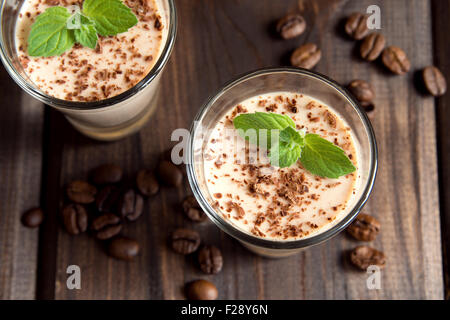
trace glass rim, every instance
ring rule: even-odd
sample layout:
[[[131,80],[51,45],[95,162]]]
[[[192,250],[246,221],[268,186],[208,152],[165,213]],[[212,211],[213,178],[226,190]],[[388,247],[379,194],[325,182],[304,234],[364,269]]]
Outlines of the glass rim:
[[[65,100],[53,97],[34,87],[19,73],[18,73],[11,60],[8,56],[5,49],[5,45],[3,41],[3,28],[0,27],[0,57],[6,70],[14,80],[22,89],[33,97],[46,104],[54,105],[58,108],[72,110],[91,110],[107,108],[123,101],[135,95],[140,92],[149,85],[152,80],[162,71],[169,58],[174,46],[177,30],[177,14],[174,0],[167,0],[169,7],[169,29],[167,35],[167,41],[159,56],[158,60],[154,65],[147,75],[131,88],[115,96],[103,100],[87,102],[79,101],[73,101]],[[0,9],[0,23],[2,20],[6,1],[2,1]]]
[[[222,230],[236,239],[256,246],[274,249],[297,249],[312,246],[323,242],[331,238],[339,233],[347,227],[356,217],[367,201],[373,188],[378,167],[378,153],[376,140],[374,131],[370,122],[365,112],[355,98],[353,98],[349,91],[335,81],[320,73],[305,69],[293,67],[274,67],[270,68],[263,68],[251,71],[240,75],[225,84],[213,95],[208,98],[196,115],[191,126],[187,152],[187,175],[191,189],[200,206],[211,220]],[[370,165],[368,178],[361,196],[351,210],[337,223],[325,231],[309,237],[292,240],[282,240],[284,241],[266,239],[254,236],[241,230],[225,220],[220,215],[205,198],[200,188],[194,166],[194,154],[193,150],[195,133],[197,128],[196,123],[200,123],[211,107],[220,97],[233,87],[251,78],[274,73],[291,73],[303,76],[308,76],[320,81],[329,86],[346,99],[359,116],[366,132],[369,138],[370,156]]]

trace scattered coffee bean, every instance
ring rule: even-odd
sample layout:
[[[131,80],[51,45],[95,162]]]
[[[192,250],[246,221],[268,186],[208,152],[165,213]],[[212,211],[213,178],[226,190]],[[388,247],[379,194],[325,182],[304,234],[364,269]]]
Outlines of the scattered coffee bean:
[[[301,15],[297,14],[289,14],[279,20],[276,27],[277,31],[283,39],[289,39],[294,38],[301,35],[304,31],[306,27],[306,21]]]
[[[68,204],[63,208],[62,215],[64,225],[66,229],[69,234],[76,235],[82,233],[86,231],[88,226],[88,215],[85,208],[79,204]]]
[[[347,232],[353,237],[357,240],[362,241],[371,241],[375,240],[376,236],[378,235],[381,226],[378,220],[372,216],[362,213],[360,213],[353,223],[347,228]]]
[[[368,61],[373,61],[379,57],[385,46],[385,38],[382,34],[378,33],[372,33],[365,37],[360,47],[360,53],[362,58]]]
[[[386,260],[384,253],[373,248],[366,246],[359,246],[351,251],[350,255],[350,259],[353,265],[358,268],[364,271],[371,265],[375,265],[381,268],[385,268]]]
[[[137,187],[140,193],[145,196],[152,196],[158,193],[159,189],[159,184],[154,174],[151,170],[144,169],[140,171],[139,171],[137,175],[136,181]]]
[[[424,68],[422,72],[423,80],[425,86],[429,93],[435,96],[440,96],[444,95],[447,89],[447,85],[446,80],[442,73],[439,69],[434,66],[429,66]]]
[[[110,243],[108,247],[108,253],[113,257],[122,260],[129,261],[133,260],[133,258],[139,254],[139,243],[135,240],[124,237],[118,237],[113,239]]]
[[[43,222],[44,218],[44,214],[42,209],[40,208],[32,208],[24,213],[21,218],[21,221],[23,225],[29,228],[35,228],[37,227]]]
[[[216,274],[220,272],[222,268],[223,264],[223,258],[221,252],[217,247],[213,246],[206,246],[199,250],[198,259],[200,267],[203,272],[207,274]]]
[[[372,113],[375,109],[375,104],[374,106],[373,102],[369,101],[367,102],[361,102],[360,104],[363,108],[366,113],[368,114]]]
[[[321,51],[314,43],[308,43],[301,46],[294,51],[291,56],[291,64],[294,66],[303,68],[307,69],[311,69],[320,61],[321,57]]]
[[[349,91],[353,94],[358,101],[363,102],[367,102],[372,101],[375,95],[371,85],[367,82],[363,80],[353,80],[348,86]]]
[[[217,299],[218,295],[218,291],[216,287],[213,283],[206,280],[197,280],[187,284],[186,289],[186,295],[189,300],[213,300]]]
[[[128,189],[122,194],[119,206],[119,212],[122,217],[126,218],[130,221],[134,221],[139,218],[143,211],[144,204],[143,197],[139,194],[138,194],[132,189]]]
[[[86,182],[81,180],[77,180],[72,182],[67,186],[66,191],[68,197],[72,202],[83,204],[87,204],[91,203],[95,201],[95,196],[98,190],[93,186]]]
[[[91,174],[92,182],[95,184],[99,185],[115,183],[119,182],[122,178],[123,174],[122,168],[120,166],[113,164],[106,164],[99,166],[93,170]]]
[[[188,218],[192,220],[192,221],[199,222],[205,221],[207,217],[206,215],[200,207],[197,201],[194,196],[188,196],[184,199],[183,204],[183,208],[184,212]]]
[[[391,46],[384,49],[382,53],[382,60],[384,65],[392,72],[399,75],[402,75],[406,73],[410,70],[410,62],[406,54],[403,50],[395,46]]]
[[[112,213],[105,213],[92,221],[92,228],[95,232],[96,237],[101,240],[109,239],[120,233],[122,226],[120,223],[120,218]]]
[[[348,18],[345,25],[345,30],[347,34],[351,37],[356,40],[360,40],[362,39],[368,34],[369,30],[367,26],[367,24],[368,16],[357,12],[354,13]]]
[[[178,253],[185,255],[195,252],[198,248],[200,244],[200,236],[197,232],[193,230],[180,228],[176,230],[172,235],[172,248]]]
[[[158,170],[158,176],[161,182],[165,184],[166,185],[173,187],[177,187],[181,185],[183,179],[183,175],[180,169],[172,163],[168,161],[162,161],[159,163]]]
[[[95,201],[97,209],[100,212],[112,212],[114,211],[120,197],[120,188],[114,185],[107,185],[100,190],[96,196],[96,200]]]

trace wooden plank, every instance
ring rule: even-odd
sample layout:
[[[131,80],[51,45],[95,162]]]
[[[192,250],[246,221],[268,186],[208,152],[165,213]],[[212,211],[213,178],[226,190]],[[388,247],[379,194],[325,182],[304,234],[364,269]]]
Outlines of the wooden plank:
[[[442,298],[443,289],[437,182],[435,122],[432,99],[420,96],[413,87],[412,73],[403,77],[390,76],[378,64],[367,64],[354,57],[355,43],[344,38],[338,30],[343,17],[354,11],[364,11],[369,4],[377,4],[381,7],[383,32],[389,43],[402,47],[410,56],[414,70],[430,64],[432,59],[430,4],[423,1],[269,1],[177,1],[180,25],[176,46],[163,78],[159,109],[151,121],[139,134],[114,143],[97,143],[82,137],[68,126],[57,134],[64,137],[60,186],[75,178],[86,177],[89,169],[105,162],[116,162],[122,165],[130,177],[141,167],[154,168],[161,152],[171,145],[170,134],[175,128],[187,127],[204,100],[225,82],[240,73],[264,66],[285,64],[289,52],[303,42],[312,41],[322,47],[323,57],[316,70],[344,83],[356,78],[366,79],[374,85],[377,93],[374,125],[379,145],[380,170],[373,195],[365,210],[380,218],[383,230],[373,246],[385,251],[389,262],[382,274],[382,290],[366,289],[366,274],[354,271],[343,257],[343,252],[358,244],[343,235],[288,259],[269,260],[253,255],[210,223],[196,225],[186,221],[179,209],[179,203],[189,191],[187,184],[180,190],[163,189],[158,196],[148,201],[145,215],[136,222],[125,227],[124,234],[138,239],[142,247],[142,255],[131,264],[107,258],[102,245],[87,235],[72,238],[60,229],[57,236],[57,249],[55,295],[56,299],[89,299],[93,298],[116,299],[176,299],[184,297],[182,290],[184,283],[197,278],[211,279],[218,286],[221,298],[254,299],[378,299],[385,298],[400,299]],[[195,258],[179,256],[167,248],[167,236],[178,226],[188,226],[200,231],[204,242],[217,245],[223,249],[225,262],[223,271],[217,276],[203,276],[195,265]],[[287,41],[278,40],[268,31],[274,21],[286,12],[301,9],[308,23],[307,32],[298,39]],[[66,290],[66,270],[70,263],[80,265],[82,272],[82,290]]]
[[[437,99],[437,107],[436,111],[437,121],[437,129],[440,175],[439,173],[440,181],[441,219],[442,241],[444,256],[445,294],[445,299],[450,300],[450,169],[448,165],[450,162],[450,138],[448,134],[448,125],[450,122],[450,94],[449,93]],[[436,0],[432,2],[433,22],[434,58],[434,62],[442,71],[446,76],[448,85],[450,82],[450,63],[448,59],[450,55],[450,48],[448,44],[448,36],[447,32],[450,28],[450,22],[447,18],[450,14],[450,5],[448,1],[440,1]]]
[[[39,205],[40,195],[43,115],[44,109],[41,103],[34,100],[23,92],[8,75],[5,69],[0,67],[0,95],[2,99],[2,115],[0,119],[0,237],[0,299],[33,299],[35,295],[35,290],[38,240],[38,229],[33,230],[23,227],[20,221],[21,216],[25,210]]]

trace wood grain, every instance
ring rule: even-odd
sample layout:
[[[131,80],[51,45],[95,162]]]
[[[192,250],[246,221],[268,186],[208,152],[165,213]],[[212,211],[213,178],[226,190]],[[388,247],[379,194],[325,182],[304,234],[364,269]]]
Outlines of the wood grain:
[[[35,295],[35,288],[38,244],[38,229],[32,230],[23,227],[20,221],[22,213],[32,207],[39,206],[40,200],[40,190],[42,150],[43,106],[24,93],[10,78],[5,69],[0,67],[0,95],[2,99],[2,116],[0,116],[0,244],[0,299],[33,299]]]
[[[218,285],[221,299],[443,299],[443,282],[437,174],[436,125],[433,99],[420,94],[414,85],[414,71],[433,63],[431,4],[420,0],[377,1],[373,0],[355,1],[324,0],[316,1],[279,1],[263,0],[197,1],[177,0],[179,29],[175,48],[162,79],[158,112],[140,133],[117,142],[103,143],[92,141],[80,135],[60,116],[50,112],[46,126],[50,140],[45,148],[44,172],[49,176],[43,185],[43,200],[49,215],[49,220],[41,231],[40,240],[38,298],[76,299],[183,299],[183,284],[198,278],[208,279]],[[241,73],[261,67],[287,65],[291,51],[304,42],[316,42],[322,50],[323,58],[315,69],[344,84],[356,78],[370,81],[376,89],[376,109],[373,120],[379,147],[379,172],[373,194],[364,211],[374,215],[382,222],[382,231],[373,246],[385,252],[388,258],[387,266],[382,273],[382,290],[367,290],[366,275],[353,269],[343,254],[359,244],[343,234],[323,244],[286,259],[270,260],[254,255],[211,223],[195,224],[186,220],[180,209],[181,200],[190,192],[187,181],[181,189],[163,188],[157,196],[147,201],[144,215],[137,222],[126,224],[123,234],[138,239],[142,247],[141,255],[130,264],[114,260],[105,254],[105,245],[87,234],[74,237],[69,235],[58,225],[59,208],[63,202],[61,188],[73,179],[87,177],[89,169],[106,162],[115,162],[122,165],[130,181],[140,167],[154,168],[162,152],[172,145],[170,134],[176,128],[187,128],[203,102],[225,82]],[[2,144],[0,169],[1,179],[12,177],[0,187],[30,193],[28,197],[17,197],[13,206],[0,200],[0,297],[33,297],[32,277],[21,286],[18,275],[10,279],[15,272],[36,264],[36,250],[33,259],[25,261],[25,252],[36,242],[36,234],[19,230],[16,214],[33,202],[32,196],[39,193],[39,181],[13,182],[22,175],[29,180],[27,168],[38,163],[28,158],[42,133],[26,131],[40,130],[38,125],[11,131],[19,116],[12,114],[13,121],[0,119]],[[409,55],[413,68],[409,74],[402,77],[389,75],[379,64],[362,62],[357,56],[357,44],[342,34],[342,20],[354,11],[364,12],[371,3],[381,6],[382,30],[388,44],[402,47]],[[171,231],[180,226],[192,227],[201,233],[203,242],[221,247],[224,255],[224,270],[216,276],[203,276],[196,265],[195,256],[183,257],[168,249],[167,239]],[[286,12],[301,11],[308,24],[306,32],[299,38],[287,41],[279,40],[273,33],[273,23]],[[80,265],[82,272],[82,290],[67,290],[66,285],[66,268],[72,264]],[[21,133],[20,139],[5,139],[11,132]],[[9,155],[9,150],[24,158],[18,160]],[[16,253],[18,246],[17,242],[27,243]],[[28,148],[15,145],[21,140]],[[445,34],[440,44],[446,46]],[[4,209],[15,213],[7,216]],[[441,53],[441,60],[449,56]]]

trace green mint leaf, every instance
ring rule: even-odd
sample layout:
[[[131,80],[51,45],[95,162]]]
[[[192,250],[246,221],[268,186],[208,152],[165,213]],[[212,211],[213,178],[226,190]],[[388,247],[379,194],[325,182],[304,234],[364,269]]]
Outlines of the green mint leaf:
[[[303,146],[304,144],[304,137],[296,130],[292,127],[289,126],[280,132],[279,138],[281,142],[283,142],[287,144],[292,143],[299,144],[297,145]]]
[[[299,144],[293,143],[287,144],[283,142],[275,143],[270,149],[269,156],[271,165],[281,167],[279,168],[289,167],[299,159],[302,153],[302,148]]]
[[[338,178],[341,176],[354,172],[356,169],[343,150],[329,141],[320,137],[318,134],[306,134],[304,140],[304,146],[300,157],[300,161],[304,168],[313,174],[323,177],[332,178]]]
[[[71,15],[66,8],[57,6],[58,7],[50,7],[37,17],[31,28],[28,40],[28,55],[35,57],[47,57],[60,55],[71,48],[75,42],[74,33],[66,28],[66,24]]]
[[[96,48],[98,39],[97,31],[93,22],[88,18],[82,15],[80,15],[80,28],[74,30],[74,33],[76,41],[77,42],[84,46],[94,49]]]
[[[278,139],[279,132],[287,127],[291,127],[295,128],[295,124],[289,116],[280,114],[259,112],[253,113],[244,113],[234,118],[233,123],[235,128],[239,130],[240,135],[252,143],[262,147],[263,145],[270,150],[272,137]],[[265,141],[260,141],[260,130],[265,130],[266,134],[262,133],[261,136],[265,138]],[[274,132],[273,130],[278,130]]]
[[[126,31],[138,23],[138,20],[134,13],[120,0],[86,0],[83,4],[82,13],[93,20],[95,24],[95,27],[98,33],[103,36],[112,36]]]

